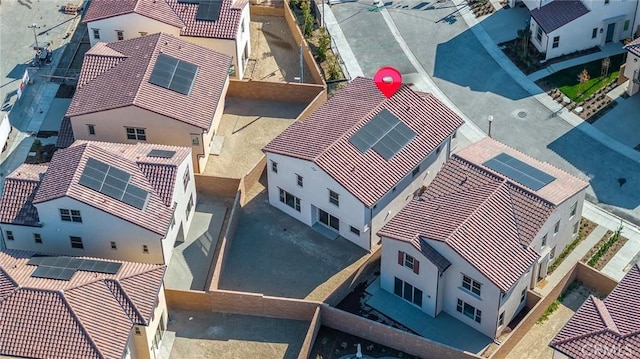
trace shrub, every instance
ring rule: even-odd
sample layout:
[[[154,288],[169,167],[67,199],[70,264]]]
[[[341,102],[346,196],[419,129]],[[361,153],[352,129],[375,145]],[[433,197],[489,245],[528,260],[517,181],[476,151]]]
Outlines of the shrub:
[[[303,27],[303,33],[306,38],[310,37],[313,31],[314,19],[313,15],[311,13],[310,2],[307,0],[303,0],[301,4]]]
[[[340,79],[342,74],[339,62],[335,56],[333,56],[328,62],[328,74],[329,80],[336,80]]]
[[[621,225],[612,236],[600,247],[587,263],[589,266],[594,267],[598,263],[600,259],[619,239],[622,228]]]
[[[327,57],[327,52],[330,46],[331,41],[328,33],[325,28],[321,28],[318,43],[318,56],[320,61],[325,61]]]
[[[578,82],[581,83],[585,83],[589,81],[590,80],[590,76],[589,73],[586,68],[582,70],[578,76]]]

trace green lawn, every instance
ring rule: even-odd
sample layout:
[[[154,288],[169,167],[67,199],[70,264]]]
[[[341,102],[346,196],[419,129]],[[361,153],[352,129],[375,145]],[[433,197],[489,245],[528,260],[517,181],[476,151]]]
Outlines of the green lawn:
[[[611,59],[608,76],[601,80],[600,77],[602,60],[598,60],[559,71],[544,79],[553,86],[556,87],[574,102],[578,102],[582,101],[619,76],[619,67],[623,64],[623,55],[621,54],[609,58]],[[579,83],[578,76],[585,68],[592,79],[584,83]]]

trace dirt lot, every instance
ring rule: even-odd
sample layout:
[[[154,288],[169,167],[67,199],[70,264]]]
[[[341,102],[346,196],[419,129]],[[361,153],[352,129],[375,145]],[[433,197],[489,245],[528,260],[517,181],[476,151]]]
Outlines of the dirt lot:
[[[520,359],[524,358],[535,359],[550,359],[553,355],[553,349],[548,346],[550,342],[582,304],[587,299],[589,295],[593,295],[603,298],[603,295],[583,285],[579,285],[566,295],[559,307],[549,316],[548,320],[541,324],[535,324],[526,336],[520,341],[516,347],[507,357],[510,359]]]
[[[283,82],[298,82],[295,78],[300,76],[300,61],[299,46],[295,41],[284,18],[275,16],[256,16],[252,15],[250,24],[251,38],[251,54],[244,78],[249,79],[265,81]],[[314,83],[312,76],[304,76],[304,83]],[[303,63],[304,73],[310,74],[306,64]]]
[[[167,331],[175,332],[175,338],[170,358],[211,358],[222,359],[253,358],[277,359],[288,358],[297,358],[309,325],[309,322],[233,314],[179,310],[170,311],[170,318]]]

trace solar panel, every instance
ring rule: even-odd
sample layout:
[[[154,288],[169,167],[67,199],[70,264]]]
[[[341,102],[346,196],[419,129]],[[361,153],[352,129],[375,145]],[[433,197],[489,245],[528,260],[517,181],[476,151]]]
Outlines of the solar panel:
[[[107,262],[107,266],[106,267],[103,271],[103,273],[110,274],[116,274],[122,265],[122,263],[112,262]]]
[[[156,85],[187,95],[189,94],[197,71],[197,66],[188,62],[180,60],[162,53],[160,53],[157,59],[150,77],[149,82]]]
[[[501,153],[490,160],[483,162],[485,166],[498,172],[514,181],[519,183],[535,191],[539,190],[554,180],[554,177],[505,153]]]
[[[162,150],[156,149],[152,149],[147,155],[147,157],[169,158],[171,158],[175,155],[175,151]]]
[[[107,274],[116,274],[122,265],[122,263],[116,262],[110,262],[97,260],[83,259],[65,256],[40,256],[34,255],[26,264],[38,266],[31,275],[32,277],[52,279],[63,280],[69,280],[77,270],[102,273]]]
[[[220,0],[201,0],[196,15],[196,20],[201,21],[217,21],[219,18],[221,9],[222,1]]]
[[[138,187],[130,183],[131,175],[126,172],[92,158],[89,158],[79,181],[80,184],[140,209],[144,209],[149,193],[145,190]]]
[[[70,280],[75,272],[75,270],[66,268],[50,266],[42,265],[35,269],[31,275],[32,277],[41,278],[61,280]]]
[[[35,254],[37,255],[32,256],[27,263],[27,265],[36,265],[34,266],[40,265],[43,260],[48,257],[41,256],[43,255],[39,255]]]
[[[416,133],[403,123],[399,119],[386,109],[382,109],[379,113],[372,118],[369,122],[353,135],[348,140],[363,153],[365,153],[372,148],[380,155],[387,160],[390,160],[410,142],[416,137]]]

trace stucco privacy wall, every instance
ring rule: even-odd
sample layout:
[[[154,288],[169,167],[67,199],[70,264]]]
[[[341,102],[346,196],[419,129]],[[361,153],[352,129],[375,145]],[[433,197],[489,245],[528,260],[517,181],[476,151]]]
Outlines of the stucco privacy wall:
[[[311,350],[315,341],[317,337],[318,332],[321,326],[321,319],[320,321],[321,310],[320,306],[318,306],[311,321],[310,325],[302,345],[298,358],[303,359],[310,358]]]
[[[220,241],[220,245],[217,259],[212,273],[209,273],[208,281],[210,290],[214,290],[218,288],[221,274],[223,271],[235,234],[241,212],[241,203],[242,190],[237,190],[232,209],[229,218],[226,230],[225,230],[224,235]]]
[[[303,58],[309,70],[310,74],[305,73],[305,79],[310,75],[314,79],[314,83],[318,84],[325,85],[324,79],[316,62],[315,61],[307,43],[297,25],[295,16],[289,6],[289,2],[284,0],[284,6],[280,7],[276,7],[255,5],[250,6],[250,15],[280,16],[285,18],[295,42],[303,47]]]
[[[363,263],[358,269],[350,274],[329,296],[325,298],[324,302],[332,306],[336,306],[348,294],[355,289],[356,286],[371,276],[376,271],[380,271],[380,260],[382,252],[382,247],[380,246],[359,261]]]
[[[588,266],[579,261],[558,283],[544,299],[534,292],[528,290],[527,297],[527,306],[531,309],[517,327],[513,330],[508,338],[502,342],[498,349],[492,354],[490,358],[505,358],[529,331],[552,302],[556,300],[569,285],[575,281],[580,281],[586,286],[594,289],[603,294],[609,294],[617,284],[615,280]]]
[[[273,82],[253,80],[240,80],[230,79],[229,86],[227,93],[227,97],[237,97],[289,102],[300,102],[309,103],[313,102],[320,93],[325,93],[325,102],[326,100],[326,87],[323,85],[309,84],[290,82]]]

